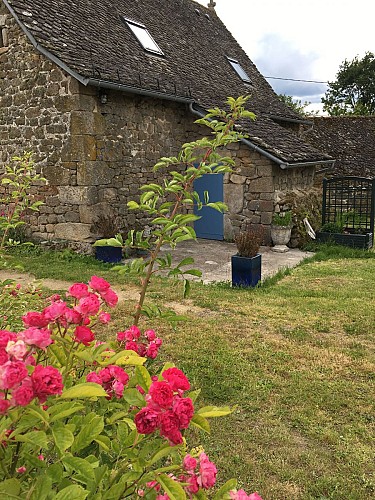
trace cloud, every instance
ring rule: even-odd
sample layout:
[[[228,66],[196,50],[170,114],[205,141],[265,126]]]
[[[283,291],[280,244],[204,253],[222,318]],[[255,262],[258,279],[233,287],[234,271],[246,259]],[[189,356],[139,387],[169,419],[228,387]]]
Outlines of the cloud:
[[[304,53],[290,41],[275,33],[270,33],[263,36],[260,40],[257,49],[257,53],[253,55],[252,59],[261,73],[266,76],[294,79],[295,80],[319,80],[314,75],[314,65],[319,59],[319,54],[312,52]],[[287,80],[267,79],[277,94],[286,94],[305,101],[312,102],[319,102],[327,89],[327,85],[319,83],[304,82]]]

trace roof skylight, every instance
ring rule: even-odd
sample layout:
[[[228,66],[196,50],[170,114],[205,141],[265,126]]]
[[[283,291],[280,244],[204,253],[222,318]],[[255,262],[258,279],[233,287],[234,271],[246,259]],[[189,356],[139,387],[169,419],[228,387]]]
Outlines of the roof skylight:
[[[232,67],[240,78],[245,82],[248,83],[252,83],[250,78],[237,60],[227,57],[228,60]]]
[[[145,50],[155,54],[164,55],[162,51],[144,25],[124,17],[122,18],[128,26],[136,37]]]

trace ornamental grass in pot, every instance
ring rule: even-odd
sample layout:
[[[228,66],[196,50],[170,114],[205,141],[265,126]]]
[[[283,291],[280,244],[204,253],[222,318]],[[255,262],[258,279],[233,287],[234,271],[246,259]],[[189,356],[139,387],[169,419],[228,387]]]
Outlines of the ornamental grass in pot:
[[[232,277],[232,286],[237,287],[255,287],[261,279],[261,254],[259,254],[259,249],[264,237],[264,231],[263,226],[257,225],[248,225],[245,230],[239,232],[234,239],[238,250],[237,254],[231,257]]]

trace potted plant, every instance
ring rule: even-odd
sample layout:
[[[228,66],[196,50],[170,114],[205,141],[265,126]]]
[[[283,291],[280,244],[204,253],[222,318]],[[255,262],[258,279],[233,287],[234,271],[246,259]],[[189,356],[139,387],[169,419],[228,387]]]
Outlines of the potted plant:
[[[258,253],[259,249],[264,237],[264,231],[262,226],[255,226],[249,225],[245,231],[241,231],[235,236],[234,240],[238,250],[237,254],[231,257],[232,277],[232,286],[237,287],[253,287],[257,285],[261,278],[261,254]]]
[[[118,225],[114,216],[100,214],[95,220],[93,224],[92,231],[105,237],[96,241],[93,246],[95,247],[95,255],[98,260],[108,263],[119,263],[122,259],[122,248],[123,246],[122,237],[119,231]]]
[[[272,220],[271,229],[271,238],[274,245],[271,249],[272,251],[282,253],[289,251],[287,244],[290,240],[292,227],[292,215],[291,211],[284,211],[286,212],[274,213]]]
[[[335,222],[328,222],[324,223],[319,231],[317,231],[316,236],[317,241],[322,242],[328,242],[335,243],[340,245],[363,249],[367,249],[373,247],[373,234],[369,226],[366,215],[363,220],[352,210],[339,214],[335,214]]]

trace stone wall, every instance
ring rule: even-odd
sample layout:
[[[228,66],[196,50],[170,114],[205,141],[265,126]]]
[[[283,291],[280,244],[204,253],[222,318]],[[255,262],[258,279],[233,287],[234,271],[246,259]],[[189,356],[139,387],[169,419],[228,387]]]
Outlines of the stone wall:
[[[97,88],[84,86],[36,51],[19,27],[0,6],[0,20],[6,28],[9,47],[0,49],[0,163],[8,162],[12,156],[26,150],[33,151],[39,168],[49,183],[42,193],[45,203],[38,214],[29,218],[33,237],[44,240],[62,239],[77,243],[82,248],[90,249],[95,236],[104,236],[95,230],[95,218],[102,213],[117,221],[121,230],[144,224],[143,214],[128,211],[127,202],[137,197],[141,185],[158,179],[162,172],[152,173],[152,167],[161,156],[175,155],[183,143],[207,134],[207,130],[197,125],[185,105],[107,90],[107,102],[103,104]],[[224,218],[224,235],[226,239],[233,239],[234,234],[248,223],[259,224],[266,228],[266,242],[270,241],[269,232],[273,211],[284,210],[283,200],[286,194],[294,190],[300,193],[311,189],[315,168],[283,170],[265,157],[241,144],[228,145],[228,152],[236,161],[234,172],[224,176],[224,200],[230,209]]]

